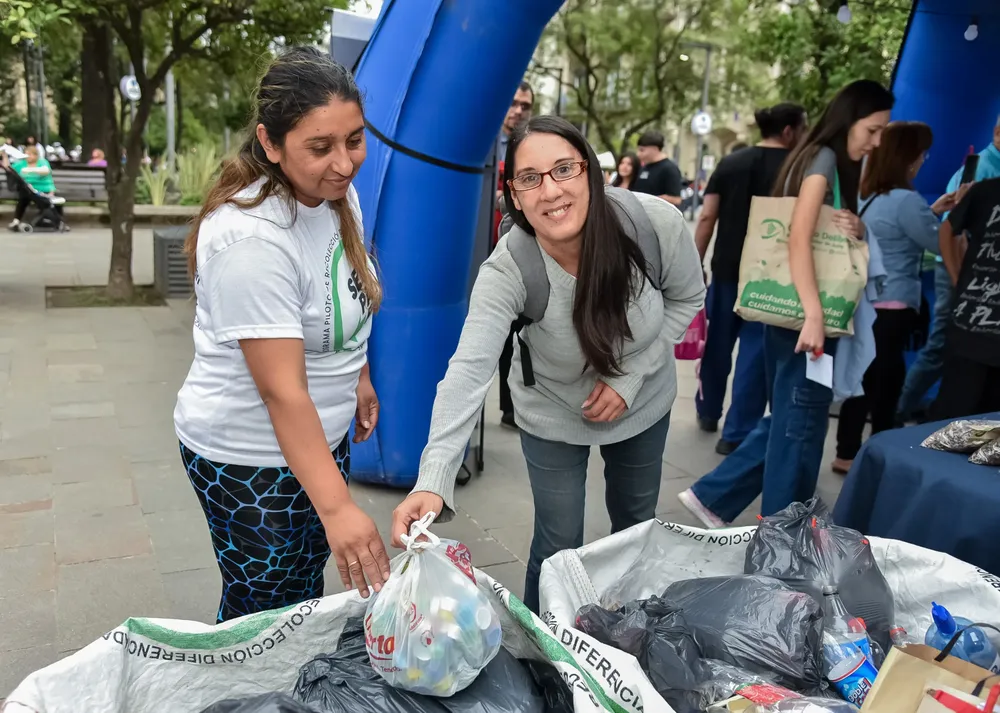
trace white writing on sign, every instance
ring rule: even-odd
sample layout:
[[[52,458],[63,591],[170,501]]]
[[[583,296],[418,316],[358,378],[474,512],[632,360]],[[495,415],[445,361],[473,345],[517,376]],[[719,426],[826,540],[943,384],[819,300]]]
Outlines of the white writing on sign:
[[[968,268],[970,272],[967,283],[962,287],[953,312],[954,319],[957,327],[969,333],[1000,335],[1000,246],[998,233],[987,233],[977,249],[972,263]],[[1000,206],[995,206],[988,225],[1000,222]]]

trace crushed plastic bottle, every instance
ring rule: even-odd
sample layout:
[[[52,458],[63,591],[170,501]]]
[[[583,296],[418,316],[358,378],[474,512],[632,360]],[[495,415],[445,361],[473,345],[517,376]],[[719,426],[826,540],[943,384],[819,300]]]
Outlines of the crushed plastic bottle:
[[[924,643],[929,646],[942,651],[959,630],[963,630],[959,639],[949,654],[995,673],[1000,673],[1000,655],[983,630],[973,626],[973,622],[963,617],[955,617],[943,606],[932,602],[932,615],[933,623],[926,632]]]

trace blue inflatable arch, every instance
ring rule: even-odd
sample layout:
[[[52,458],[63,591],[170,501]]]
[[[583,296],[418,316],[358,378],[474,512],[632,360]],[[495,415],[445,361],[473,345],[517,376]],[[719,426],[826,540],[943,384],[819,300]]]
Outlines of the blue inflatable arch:
[[[366,238],[376,246],[386,293],[370,342],[371,370],[383,409],[375,436],[352,453],[352,476],[363,481],[411,488],[427,436],[436,387],[457,344],[467,309],[467,289],[486,161],[510,101],[545,26],[562,4],[562,0],[386,0],[356,73],[366,97],[369,157],[356,181],[365,218]],[[936,141],[917,185],[927,195],[939,195],[973,143],[979,151],[989,142],[1000,108],[1000,82],[994,78],[1000,43],[1000,0],[915,0],[894,77],[894,90],[898,99],[893,118],[924,121],[932,126]],[[978,22],[978,38],[968,42],[963,36],[974,17]]]
[[[935,142],[917,180],[917,188],[933,200],[943,193],[951,176],[959,169],[971,144],[978,153],[990,143],[1000,110],[1000,81],[995,63],[1000,59],[1000,0],[915,0],[894,74],[893,89],[898,100],[892,118],[899,120],[923,121],[932,127]],[[977,26],[977,36],[971,42],[964,37],[973,21]]]

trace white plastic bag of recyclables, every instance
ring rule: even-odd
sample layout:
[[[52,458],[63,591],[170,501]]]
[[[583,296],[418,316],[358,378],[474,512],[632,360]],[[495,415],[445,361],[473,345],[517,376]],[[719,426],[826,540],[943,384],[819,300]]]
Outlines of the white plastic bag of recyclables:
[[[261,613],[216,626],[184,621],[132,618],[77,653],[28,676],[8,698],[2,713],[194,713],[222,699],[248,697],[274,691],[292,692],[300,667],[320,654],[333,652],[347,620],[364,615],[366,604],[354,591],[305,602],[287,609]],[[623,688],[631,691],[627,698],[662,702],[633,658],[612,648],[595,644],[588,648],[576,645],[576,635],[559,626],[550,630],[500,584],[480,570],[475,570],[477,584],[493,603],[501,619],[504,646],[517,657],[552,662],[572,688],[577,713],[624,713],[630,709],[621,704]],[[618,671],[609,684],[589,671]],[[574,642],[573,650],[560,641]],[[652,706],[645,710],[668,710]]]
[[[673,710],[660,699],[660,707],[653,708],[647,698],[632,705],[620,692],[644,690],[632,676],[635,667],[604,661],[601,646],[584,634],[570,630],[579,608],[588,603],[613,608],[632,600],[659,595],[674,581],[713,576],[743,574],[746,548],[756,530],[755,526],[710,531],[652,520],[575,550],[562,551],[543,563],[540,580],[541,617],[569,650],[577,652],[586,674],[605,689],[617,692],[619,705],[631,713]],[[1000,624],[1000,578],[947,555],[903,542],[872,537],[870,541],[875,558],[894,594],[897,623],[920,640],[930,623],[932,601],[946,603],[948,609],[974,621]]]

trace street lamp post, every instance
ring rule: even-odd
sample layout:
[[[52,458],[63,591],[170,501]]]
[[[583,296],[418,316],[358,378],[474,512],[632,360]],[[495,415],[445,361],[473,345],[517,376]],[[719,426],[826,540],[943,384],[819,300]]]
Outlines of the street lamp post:
[[[681,42],[682,46],[697,48],[705,50],[705,58],[701,104],[701,112],[707,112],[710,81],[711,54],[715,46],[709,43],[690,41]],[[699,175],[702,169],[703,155],[703,137],[697,135],[696,163],[694,181],[694,193],[692,205],[692,213],[697,211],[700,202],[699,189]]]
[[[557,80],[557,93],[555,111],[555,116],[563,116],[563,83],[564,69],[562,66],[558,67],[549,67],[535,64],[534,68]]]

